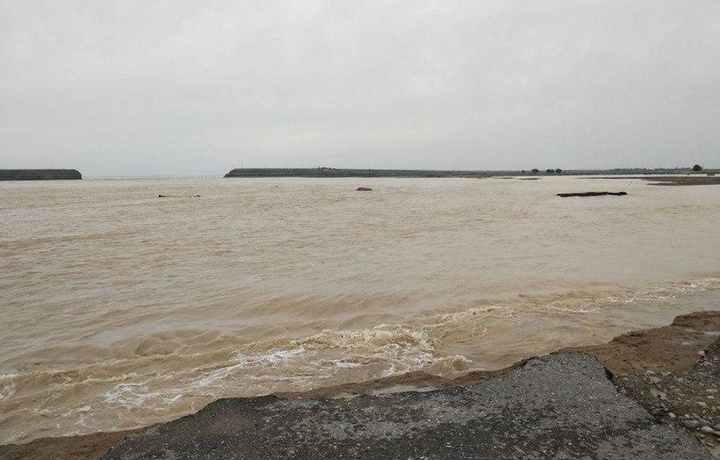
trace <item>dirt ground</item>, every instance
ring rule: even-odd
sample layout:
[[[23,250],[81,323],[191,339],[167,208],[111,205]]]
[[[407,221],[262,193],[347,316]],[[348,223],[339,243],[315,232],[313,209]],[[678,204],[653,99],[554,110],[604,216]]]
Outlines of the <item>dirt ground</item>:
[[[720,310],[690,314],[677,317],[670,326],[624,334],[603,345],[588,347],[579,347],[571,349],[594,355],[613,374],[612,378],[621,391],[637,401],[656,417],[667,423],[673,423],[695,436],[708,447],[716,458],[720,458]]]

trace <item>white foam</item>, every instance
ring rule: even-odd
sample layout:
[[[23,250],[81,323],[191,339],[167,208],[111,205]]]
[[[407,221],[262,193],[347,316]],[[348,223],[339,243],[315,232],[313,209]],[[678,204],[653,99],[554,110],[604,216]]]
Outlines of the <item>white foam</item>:
[[[349,369],[354,368],[361,367],[364,365],[361,363],[350,361],[345,360],[347,359],[336,359],[338,360],[334,360],[330,361],[331,364],[337,368],[344,369]]]
[[[299,347],[289,350],[281,350],[257,357],[247,357],[239,354],[239,359],[244,359],[247,364],[275,364],[284,362],[292,359],[306,352],[305,349],[301,344]]]
[[[104,396],[105,401],[112,404],[134,407],[139,407],[143,405],[148,398],[147,387],[145,384],[139,383],[123,383],[118,385],[112,390],[106,393]]]
[[[235,364],[216,369],[201,377],[196,379],[191,382],[190,386],[196,389],[210,386],[218,382],[227,378],[238,370],[245,368],[255,368],[265,366],[269,366],[273,367],[277,365],[291,360],[305,353],[305,348],[301,345],[293,349],[287,350],[278,350],[257,356],[247,355],[240,353],[235,354]]]
[[[182,394],[176,393],[168,395],[167,393],[149,391],[146,383],[124,383],[118,385],[112,390],[108,392],[104,395],[105,402],[119,406],[130,408],[135,408],[139,407],[150,408],[153,410],[162,410],[162,408],[173,404],[182,398]],[[147,403],[152,400],[151,404]]]
[[[435,363],[434,347],[427,331],[392,325],[382,324],[369,329],[334,331],[330,330],[293,342],[295,348],[285,349],[276,349],[263,353],[252,354],[245,352],[238,352],[230,364],[207,371],[195,369],[203,373],[189,384],[192,389],[198,389],[224,385],[223,381],[229,382],[254,380],[263,382],[261,386],[270,391],[280,382],[289,382],[294,387],[304,387],[331,377],[341,371],[371,366],[378,376],[386,376],[418,369]]]
[[[191,382],[190,386],[197,389],[206,387],[214,384],[219,381],[224,379],[231,374],[237,369],[245,367],[245,363],[237,364],[217,369],[200,378],[195,379]]]
[[[0,401],[1,401],[11,396],[16,393],[16,388],[13,382],[11,382],[1,387],[0,388]]]

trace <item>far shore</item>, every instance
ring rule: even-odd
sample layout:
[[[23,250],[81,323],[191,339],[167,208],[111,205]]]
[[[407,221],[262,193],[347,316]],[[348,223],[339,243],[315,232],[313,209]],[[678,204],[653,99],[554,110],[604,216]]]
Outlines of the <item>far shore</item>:
[[[714,432],[720,422],[720,413],[714,409],[720,371],[720,310],[701,312],[678,316],[671,325],[624,334],[603,345],[580,347],[561,350],[555,353],[578,352],[595,357],[604,367],[609,378],[621,394],[625,394],[645,408],[659,424],[669,424],[704,444],[716,458],[720,458],[720,432]],[[530,360],[525,360],[498,371],[475,371],[453,381],[420,372],[298,393],[278,394],[278,398],[293,399],[341,398],[353,395],[376,395],[407,391],[426,391],[452,387],[466,386],[503,378],[520,369]],[[138,430],[65,437],[39,439],[26,444],[0,446],[0,460],[72,458],[88,460],[100,458],[113,446],[121,442],[129,435],[139,436],[153,427]],[[245,398],[252,401],[259,398]]]
[[[626,168],[607,170],[563,170],[558,168],[542,170],[537,169],[521,170],[423,170],[401,169],[362,169],[318,167],[320,168],[236,168],[225,174],[224,178],[261,178],[265,177],[328,178],[470,178],[505,177],[582,176],[595,176],[599,175],[616,176],[639,175],[678,175],[707,176],[707,174],[714,174],[714,170],[695,172],[689,169],[658,169]]]
[[[472,179],[495,178],[518,178],[522,180],[535,180],[545,177],[578,176],[601,176],[593,178],[617,179],[629,176],[639,176],[643,179],[655,182],[659,185],[714,185],[720,183],[720,170],[712,169],[697,171],[680,168],[660,168],[656,169],[634,168],[622,168],[606,170],[564,170],[560,168],[543,170],[428,170],[402,169],[370,169],[334,168],[322,167],[318,168],[236,168],[225,174],[223,178],[463,178]],[[85,178],[77,169],[0,169],[0,181],[35,181],[58,180],[77,180]],[[90,179],[155,179],[217,177],[189,175],[187,176],[91,176]]]
[[[78,180],[82,179],[81,173],[75,169],[0,169],[0,181],[26,181],[49,180]]]
[[[652,185],[671,186],[705,185],[716,185],[720,184],[720,176],[700,175],[695,175],[691,176],[658,176],[644,177],[643,179],[654,183]]]

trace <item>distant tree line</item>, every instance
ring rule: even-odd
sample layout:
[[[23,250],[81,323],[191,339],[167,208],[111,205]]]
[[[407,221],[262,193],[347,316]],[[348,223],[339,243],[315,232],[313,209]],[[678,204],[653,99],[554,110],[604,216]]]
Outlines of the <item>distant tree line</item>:
[[[563,170],[559,168],[554,169],[552,168],[545,169],[545,173],[550,174],[559,174],[563,173]],[[692,167],[692,171],[699,172],[703,170],[703,166],[696,164]],[[532,174],[537,174],[541,171],[537,168],[533,168],[531,171]],[[685,168],[675,168],[679,171],[681,171]],[[522,173],[526,173],[526,170],[522,170]],[[621,169],[615,169],[616,171]]]
[[[560,174],[564,171],[563,170],[559,168],[554,169],[552,168],[547,168],[545,172],[549,174],[553,173]],[[535,168],[530,171],[534,174],[537,174],[541,171],[537,168]],[[525,172],[524,169],[523,172]]]

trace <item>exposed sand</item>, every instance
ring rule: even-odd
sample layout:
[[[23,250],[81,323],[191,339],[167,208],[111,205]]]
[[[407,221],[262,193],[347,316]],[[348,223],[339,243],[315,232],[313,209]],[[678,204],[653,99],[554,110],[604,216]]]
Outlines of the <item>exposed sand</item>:
[[[699,185],[715,185],[720,184],[720,176],[698,175],[690,175],[686,176],[654,176],[644,177],[643,179],[655,183],[652,185],[676,186]]]
[[[716,185],[720,184],[720,176],[701,174],[692,174],[694,175],[676,176],[678,175],[658,176],[643,176],[639,178],[653,183],[650,185],[673,186],[709,185]],[[627,177],[620,176],[612,177],[600,177],[603,179],[626,179]]]

